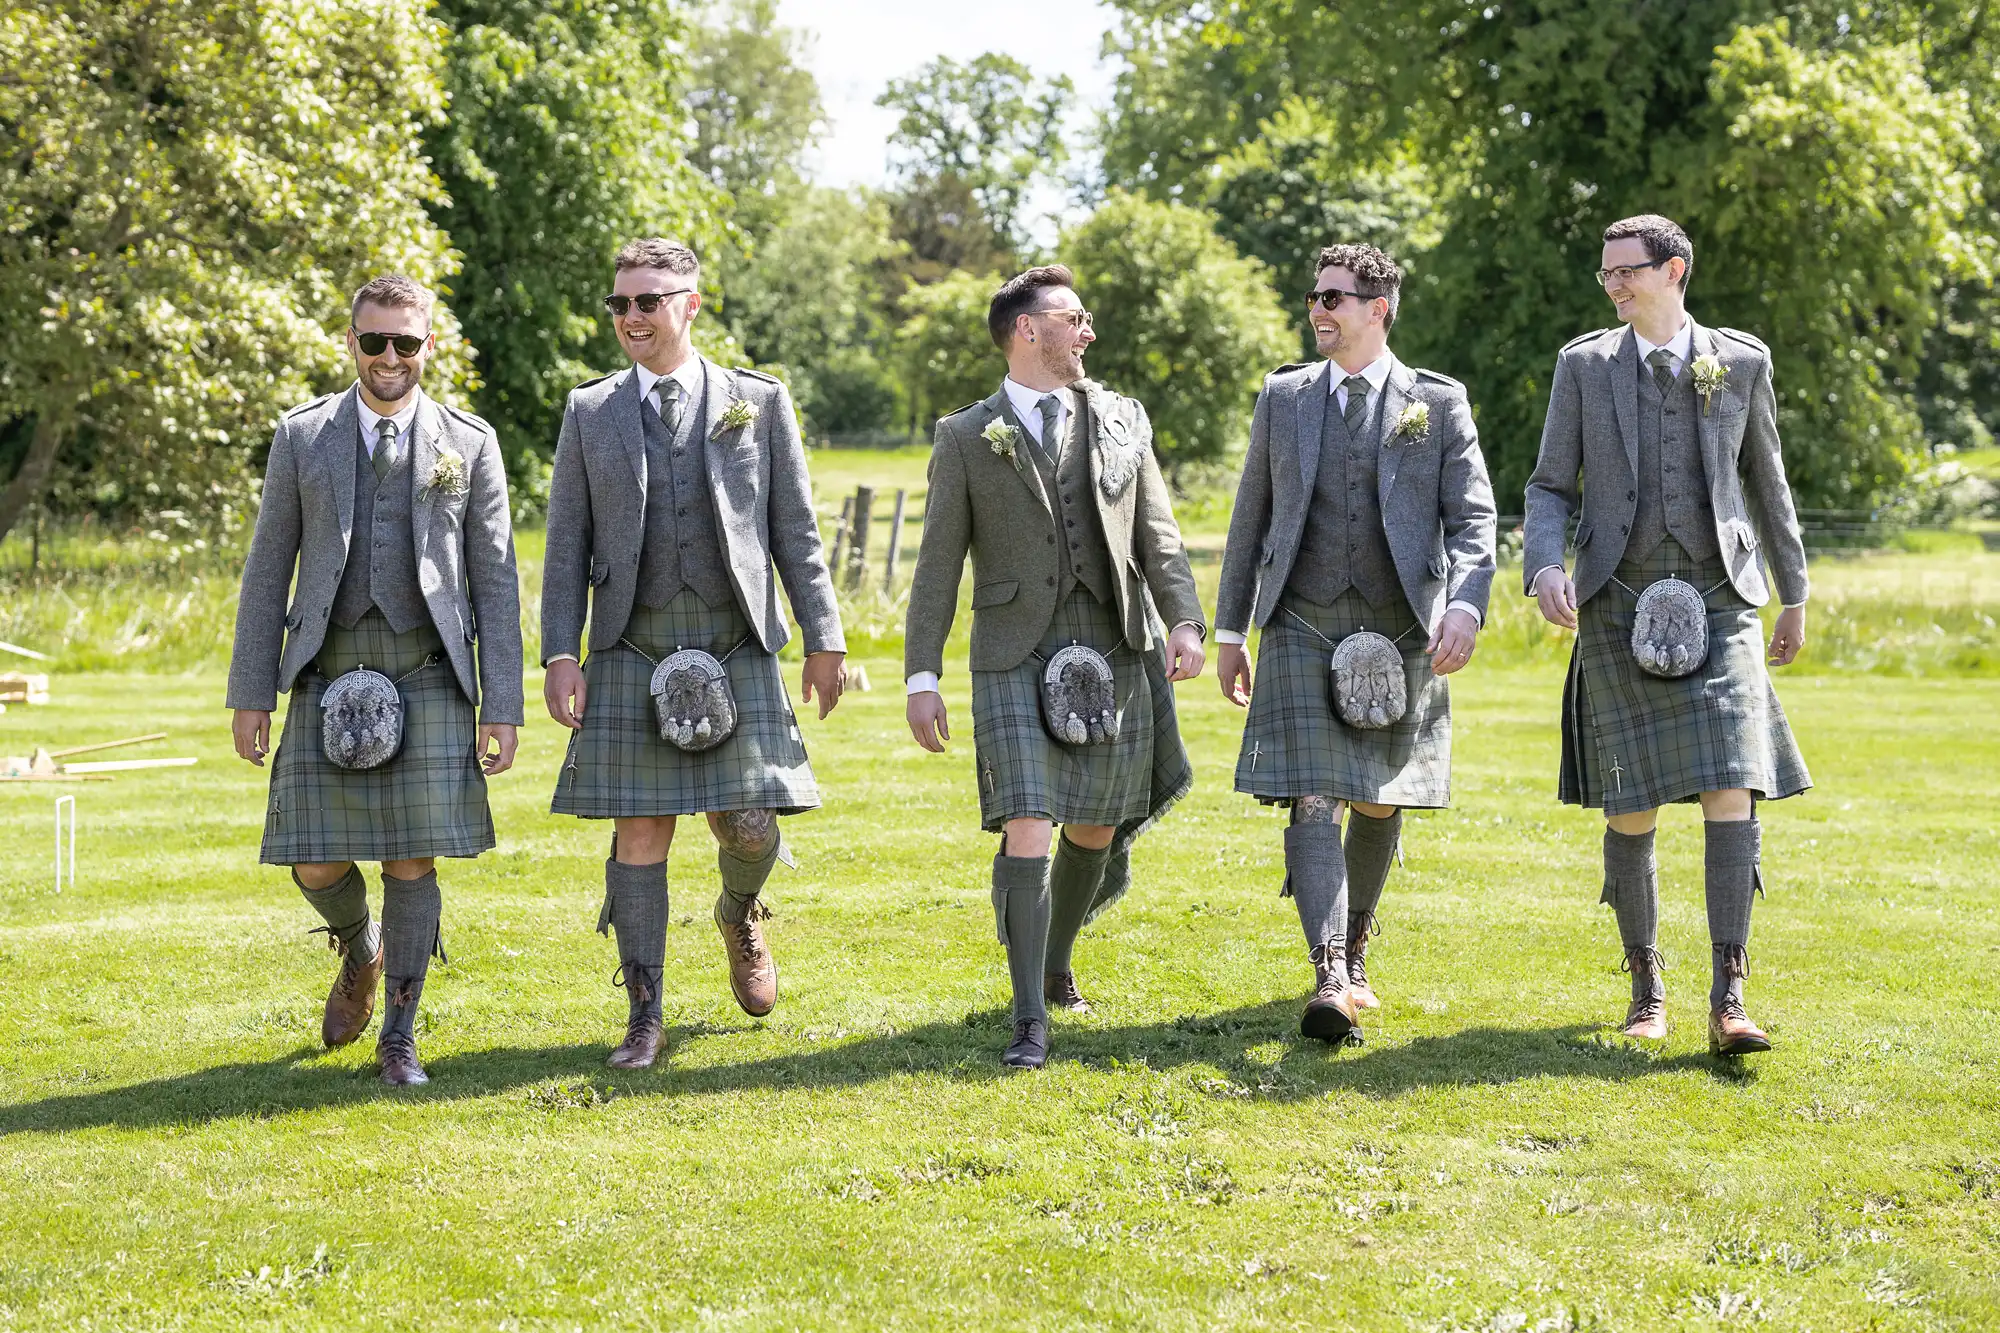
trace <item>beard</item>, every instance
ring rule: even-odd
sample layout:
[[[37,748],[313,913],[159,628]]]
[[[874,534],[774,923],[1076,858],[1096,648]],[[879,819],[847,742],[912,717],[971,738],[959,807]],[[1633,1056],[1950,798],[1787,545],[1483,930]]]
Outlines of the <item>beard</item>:
[[[1041,359],[1044,370],[1053,378],[1066,385],[1084,377],[1082,348],[1074,347],[1059,349],[1053,345],[1043,347]]]
[[[1322,329],[1316,325],[1314,329],[1317,350],[1324,356],[1332,357],[1344,348],[1346,339],[1339,325],[1335,324]]]
[[[377,400],[387,403],[398,402],[416,388],[421,378],[421,372],[406,362],[393,369],[373,365],[362,372],[361,378],[370,392]]]

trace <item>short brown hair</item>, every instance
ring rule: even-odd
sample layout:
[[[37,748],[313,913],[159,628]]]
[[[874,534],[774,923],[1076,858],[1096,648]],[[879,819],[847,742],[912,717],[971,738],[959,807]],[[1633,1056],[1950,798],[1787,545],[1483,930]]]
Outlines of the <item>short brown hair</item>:
[[[700,267],[699,260],[691,249],[681,242],[662,238],[641,238],[625,243],[614,259],[614,272],[641,267],[669,271],[679,276],[699,278]]]
[[[1684,261],[1684,269],[1678,285],[1684,293],[1693,269],[1694,253],[1691,240],[1681,226],[1662,215],[1644,214],[1619,220],[1607,227],[1602,235],[1605,242],[1633,238],[1641,240],[1650,262],[1659,263],[1677,256]]]
[[[989,334],[997,348],[1004,352],[1008,349],[1017,316],[1036,310],[1044,288],[1074,288],[1073,272],[1065,265],[1053,264],[1028,269],[1005,282],[995,293],[989,306],[988,321]]]
[[[428,314],[436,298],[431,291],[407,276],[399,274],[387,274],[372,278],[354,293],[350,307],[350,325],[356,320],[361,306],[371,304],[387,308],[420,309]]]
[[[1366,299],[1385,298],[1389,304],[1384,323],[1385,332],[1392,328],[1398,314],[1403,273],[1396,261],[1384,251],[1368,244],[1348,243],[1326,246],[1320,250],[1315,270],[1315,277],[1329,267],[1343,267],[1355,274],[1357,293]]]

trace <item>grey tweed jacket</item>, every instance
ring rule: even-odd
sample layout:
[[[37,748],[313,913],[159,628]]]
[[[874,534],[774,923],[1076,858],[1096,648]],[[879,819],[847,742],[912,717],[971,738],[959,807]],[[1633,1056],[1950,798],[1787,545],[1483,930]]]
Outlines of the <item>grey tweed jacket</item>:
[[[286,414],[274,433],[256,526],[242,579],[227,697],[230,708],[270,711],[320,650],[352,543],[358,424],[356,389],[312,401]],[[420,588],[463,693],[479,705],[481,722],[520,725],[524,719],[519,596],[505,469],[495,433],[483,419],[425,398],[414,421],[412,526]],[[464,460],[465,486],[455,493],[426,485],[446,448]]]
[[[727,369],[705,360],[706,460],[726,567],[741,608],[763,648],[774,653],[791,638],[774,577],[782,578],[808,652],[845,651],[845,643],[812,503],[806,459],[787,390],[777,379],[759,372]],[[588,603],[590,648],[612,647],[626,629],[634,600],[646,523],[647,464],[636,367],[576,387],[569,396],[556,453],[549,503],[542,608],[542,664],[561,654],[580,655]],[[724,430],[720,425],[732,402],[747,402],[755,413],[748,423]]]
[[[1637,504],[1639,359],[1634,332],[1623,326],[1576,338],[1559,353],[1536,468],[1526,490],[1523,576],[1529,591],[1540,570],[1563,564],[1569,519],[1581,507],[1574,578],[1579,603],[1603,588],[1622,558]],[[1698,433],[1719,540],[1731,583],[1745,600],[1761,607],[1771,596],[1759,558],[1760,543],[1782,604],[1798,605],[1809,597],[1806,558],[1782,459],[1769,348],[1750,334],[1694,325],[1693,356],[1714,355],[1727,370],[1723,383],[1698,416]]]
[[[975,670],[1008,670],[1034,650],[1054,616],[1059,566],[1056,515],[1022,436],[1014,436],[1015,456],[999,453],[982,433],[995,420],[1021,431],[1003,390],[938,422],[930,464],[925,523],[907,614],[905,673],[941,672],[944,646],[954,620],[965,559],[969,552],[973,565],[971,667]],[[1082,379],[1088,417],[1091,489],[1114,571],[1115,606],[1128,645],[1143,651],[1154,643],[1145,593],[1150,594],[1164,623],[1206,625],[1167,488],[1152,449],[1151,426],[1142,404]]]
[[[1490,482],[1463,385],[1434,371],[1414,370],[1394,359],[1384,390],[1377,491],[1384,530],[1404,594],[1428,633],[1450,602],[1461,599],[1485,614],[1496,562],[1496,511]],[[1310,365],[1285,367],[1269,376],[1255,404],[1249,447],[1227,538],[1216,620],[1219,629],[1242,633],[1271,620],[1295,562],[1315,486],[1325,415],[1331,408],[1327,360]],[[1422,436],[1394,429],[1408,407],[1421,403],[1429,408],[1429,421]]]

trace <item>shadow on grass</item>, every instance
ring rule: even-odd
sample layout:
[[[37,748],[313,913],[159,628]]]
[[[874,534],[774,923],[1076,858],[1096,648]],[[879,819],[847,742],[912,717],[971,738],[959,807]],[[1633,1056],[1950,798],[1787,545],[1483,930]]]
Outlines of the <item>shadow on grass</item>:
[[[329,1064],[318,1047],[305,1046],[273,1060],[222,1065],[156,1080],[0,1108],[0,1137],[104,1127],[145,1128],[247,1117],[257,1119],[346,1105],[451,1102],[555,1084],[581,1085],[613,1098],[704,1096],[752,1090],[854,1086],[901,1076],[930,1074],[973,1083],[1009,1078],[996,1061],[1009,1033],[1006,1011],[988,1009],[949,1023],[935,1023],[762,1059],[705,1066],[674,1066],[670,1052],[696,1036],[726,1036],[741,1029],[695,1024],[670,1028],[659,1068],[633,1073],[606,1070],[609,1044],[503,1047],[444,1056],[425,1063],[433,1081],[424,1088],[398,1091],[382,1087],[371,1069]],[[1600,1037],[1604,1029],[1586,1025],[1540,1028],[1483,1027],[1391,1045],[1336,1049],[1297,1036],[1297,1002],[1289,1000],[1152,1024],[1097,1027],[1058,1021],[1052,1035],[1052,1059],[1101,1069],[1140,1066],[1158,1071],[1193,1065],[1213,1067],[1258,1101],[1300,1101],[1342,1090],[1387,1099],[1421,1088],[1494,1086],[1534,1079],[1618,1080],[1691,1070],[1730,1082],[1755,1078],[1745,1068],[1697,1054],[1662,1056]],[[1251,1051],[1274,1041],[1283,1043],[1276,1060],[1254,1059]]]

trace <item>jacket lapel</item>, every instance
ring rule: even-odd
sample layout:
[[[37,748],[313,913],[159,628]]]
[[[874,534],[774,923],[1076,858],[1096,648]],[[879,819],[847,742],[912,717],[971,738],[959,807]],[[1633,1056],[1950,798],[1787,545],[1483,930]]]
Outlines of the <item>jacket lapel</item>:
[[[1322,361],[1313,373],[1301,384],[1296,401],[1296,427],[1303,494],[1310,496],[1315,484],[1322,437],[1330,393],[1327,379],[1331,362]]]
[[[355,499],[356,452],[360,441],[356,403],[359,390],[356,386],[342,396],[316,434],[311,447],[320,462],[331,491],[344,544],[351,541]]]
[[[1705,402],[1697,389],[1695,395],[1697,430],[1705,469],[1713,487],[1713,481],[1726,473],[1721,461],[1714,423],[1714,411],[1710,403]],[[1713,334],[1690,318],[1692,327],[1691,354],[1688,365],[1683,371],[1692,381],[1694,361],[1705,355],[1715,356],[1720,361],[1720,353]],[[1719,390],[1715,397],[1722,397]]]
[[[1613,408],[1627,457],[1631,476],[1638,477],[1638,428],[1637,380],[1639,363],[1634,332],[1628,325],[1620,336],[1610,367]]]
[[[416,567],[421,570],[425,561],[436,495],[434,490],[426,485],[436,467],[443,424],[441,410],[426,396],[420,401],[413,425],[413,443],[410,457],[411,519]]]
[[[754,529],[754,524],[739,524],[737,514],[731,503],[732,491],[724,482],[726,475],[725,448],[715,427],[738,398],[735,376],[703,356],[704,385],[700,413],[692,428],[702,430],[704,438],[696,442],[703,451],[707,474],[708,487],[718,520],[718,533],[722,536],[726,559],[728,534],[734,529],[747,531]]]
[[[1031,448],[1029,441],[1033,436],[1013,412],[1010,400],[1003,386],[984,403],[991,414],[1002,419],[1023,433],[1023,438],[1016,442],[1016,457],[1012,460],[1003,459],[1017,474],[1043,508],[1053,516],[1052,506],[1041,479],[1039,468],[1031,457],[1023,455],[1019,451]]]
[[[642,498],[647,487],[647,476],[643,421],[639,414],[644,409],[639,395],[637,367],[633,366],[625,372],[625,379],[612,394],[606,405],[614,420],[620,440],[636,477]]]
[[[1384,387],[1383,400],[1376,420],[1378,459],[1378,509],[1386,516],[1399,465],[1408,441],[1399,442],[1392,438],[1396,424],[1411,401],[1416,379],[1413,372],[1392,356],[1392,366]]]

